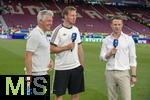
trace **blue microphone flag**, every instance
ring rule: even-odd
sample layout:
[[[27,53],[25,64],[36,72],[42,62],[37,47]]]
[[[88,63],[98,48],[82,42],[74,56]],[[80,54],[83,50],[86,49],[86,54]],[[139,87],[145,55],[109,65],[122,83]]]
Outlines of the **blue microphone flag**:
[[[72,33],[71,40],[72,38],[72,42],[76,42],[75,41],[77,37],[77,33]]]
[[[113,42],[113,46],[116,48],[118,45],[118,39],[114,39]]]

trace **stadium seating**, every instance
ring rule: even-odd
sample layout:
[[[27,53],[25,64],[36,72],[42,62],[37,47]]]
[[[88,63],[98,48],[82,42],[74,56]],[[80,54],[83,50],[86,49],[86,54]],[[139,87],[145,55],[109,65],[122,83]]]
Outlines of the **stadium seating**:
[[[150,11],[145,11],[142,9],[138,9],[138,12],[136,8],[130,9],[126,8],[120,9],[119,8],[110,6],[110,7],[99,5],[95,6],[88,4],[79,5],[73,5],[78,9],[78,13],[79,13],[76,25],[79,27],[81,32],[95,32],[110,33],[111,31],[111,27],[110,29],[108,17],[111,16],[113,16],[115,14],[122,14],[125,12],[123,11],[128,11],[128,13],[137,13],[141,14],[143,19],[150,19]],[[11,13],[6,14],[2,15],[6,23],[9,27],[13,26],[22,25],[22,28],[27,29],[29,28],[30,24],[36,25],[36,15],[39,10],[47,8],[52,10],[55,12],[54,23],[53,21],[54,24],[52,28],[53,29],[58,25],[60,24],[62,19],[60,14],[62,10],[68,4],[60,4],[54,3],[54,4],[50,2],[46,3],[40,2],[35,2],[31,0],[28,2],[25,0],[21,1],[17,0],[11,1],[11,3],[10,3],[6,0],[5,0],[4,5],[6,5],[10,7],[11,9]],[[133,32],[137,32],[143,34],[150,34],[150,28],[147,27],[129,18],[125,22],[124,28],[124,32],[128,33]]]

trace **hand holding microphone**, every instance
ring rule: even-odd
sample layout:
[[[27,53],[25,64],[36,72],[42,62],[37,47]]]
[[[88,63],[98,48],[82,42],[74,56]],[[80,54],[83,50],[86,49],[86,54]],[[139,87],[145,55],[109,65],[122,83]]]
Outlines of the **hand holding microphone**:
[[[116,46],[117,48],[119,41],[118,43],[118,39],[114,39],[113,41],[113,45],[114,47],[111,52],[112,52],[112,53],[114,56],[114,58],[117,51]]]
[[[113,46],[116,48],[118,45],[118,39],[114,39],[113,42]]]
[[[72,41],[72,43],[74,43],[77,37],[77,33],[72,33],[71,39]],[[72,53],[72,48],[71,51]]]
[[[113,47],[110,52],[107,53],[105,57],[107,58],[105,59],[108,59],[112,57],[113,56],[114,58],[117,51],[116,47],[118,46],[118,40],[116,39],[114,39],[113,42],[114,49]]]

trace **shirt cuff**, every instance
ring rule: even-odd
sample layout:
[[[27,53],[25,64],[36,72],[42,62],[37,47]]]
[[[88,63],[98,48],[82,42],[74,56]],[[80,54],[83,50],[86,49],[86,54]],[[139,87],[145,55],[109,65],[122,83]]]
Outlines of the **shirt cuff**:
[[[108,61],[105,56],[104,54],[104,56],[100,56],[100,59],[104,61]]]
[[[130,63],[131,68],[132,67],[136,67],[137,65],[137,63]]]

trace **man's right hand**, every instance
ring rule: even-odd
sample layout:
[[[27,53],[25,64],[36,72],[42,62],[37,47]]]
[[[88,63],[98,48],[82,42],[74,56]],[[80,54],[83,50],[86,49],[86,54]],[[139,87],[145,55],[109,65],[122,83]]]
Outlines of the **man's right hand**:
[[[51,45],[50,49],[51,51],[51,53],[58,53],[69,50],[73,49],[75,47],[75,43],[71,43],[65,46],[60,47],[58,46]]]
[[[116,48],[113,48],[110,53],[111,56],[116,54],[117,50]]]
[[[25,54],[25,59],[26,71],[27,76],[28,75],[32,75],[32,52],[28,51],[26,51]]]
[[[106,59],[108,59],[112,57],[112,56],[116,54],[117,50],[116,48],[113,48],[110,52],[106,54]]]
[[[74,48],[75,47],[75,43],[71,43],[66,46],[66,50],[70,50]]]

